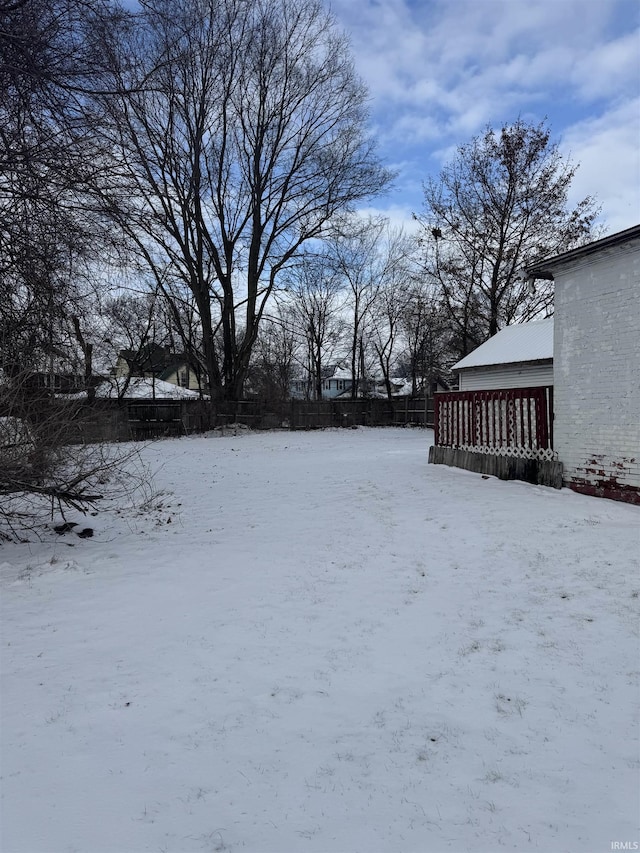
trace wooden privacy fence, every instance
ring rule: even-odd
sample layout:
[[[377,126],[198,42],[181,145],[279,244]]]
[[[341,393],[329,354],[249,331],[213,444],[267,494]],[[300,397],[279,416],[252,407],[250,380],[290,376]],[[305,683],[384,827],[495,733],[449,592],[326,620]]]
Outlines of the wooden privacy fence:
[[[69,443],[89,443],[103,441],[146,440],[169,436],[187,435],[239,423],[258,430],[279,428],[298,429],[317,429],[335,427],[412,425],[433,427],[433,397],[421,398],[402,397],[390,400],[374,399],[306,401],[301,400],[268,402],[255,400],[209,402],[204,400],[138,399],[79,401],[49,400],[65,417]],[[21,415],[8,408],[3,410],[0,398],[0,415]],[[42,420],[48,416],[49,409],[43,408],[38,416]]]
[[[404,397],[391,400],[372,398],[309,401],[295,400],[270,403],[262,400],[221,401],[208,404],[197,401],[128,401],[127,406],[130,432],[134,438],[152,438],[156,436],[186,434],[239,423],[254,429],[288,428],[293,430],[329,428],[333,427],[410,425],[433,426],[433,398],[414,398]]]
[[[371,398],[309,401],[297,400],[271,402],[258,400],[222,401],[205,404],[198,401],[132,401],[128,402],[129,426],[134,438],[184,434],[239,423],[254,429],[288,428],[294,430],[316,429],[336,427],[412,425],[433,427],[433,397],[419,398],[404,397],[389,399]]]
[[[434,442],[436,446],[488,454],[493,454],[543,460],[553,460],[553,386],[544,387],[436,393],[434,412]]]
[[[290,429],[311,429],[335,427],[370,426],[401,426],[405,425],[426,426],[433,427],[433,397],[399,397],[390,399],[371,398],[322,400],[316,401],[293,400],[289,402],[286,419]]]
[[[127,415],[128,425],[131,436],[135,439],[151,439],[159,437],[181,435],[204,431],[209,424],[206,404],[199,400],[188,401],[163,399],[154,401],[144,400],[132,400],[127,402],[125,411]]]

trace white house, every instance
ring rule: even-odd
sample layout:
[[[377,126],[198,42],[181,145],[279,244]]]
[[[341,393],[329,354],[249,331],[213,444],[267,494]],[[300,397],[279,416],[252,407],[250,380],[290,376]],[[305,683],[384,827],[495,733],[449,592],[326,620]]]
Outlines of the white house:
[[[549,386],[554,384],[553,355],[554,318],[550,318],[506,327],[454,365],[453,370],[459,373],[459,391],[503,389]]]
[[[350,369],[336,368],[332,376],[328,376],[321,381],[322,395],[323,400],[338,399],[343,400],[352,398],[352,377]],[[388,395],[386,383],[384,379],[377,377],[360,380],[357,394],[358,398],[371,398],[386,399]],[[315,390],[313,383],[309,380],[298,380],[291,381],[290,396],[294,399],[306,399],[313,398]],[[392,377],[390,381],[392,397],[411,396],[411,380],[401,377]],[[447,386],[442,379],[438,378],[432,384],[435,390],[446,390]]]
[[[347,392],[351,393],[352,383],[352,375],[350,370],[336,366],[331,376],[327,377],[322,380],[322,394],[324,399],[331,399]]]
[[[347,392],[351,393],[352,381],[351,371],[335,365],[334,367],[327,370],[327,374],[321,381],[322,399],[332,399]],[[290,394],[293,399],[306,399],[315,397],[315,386],[312,380],[308,379],[296,379],[291,382],[290,389]]]
[[[578,491],[640,503],[640,225],[538,263],[527,270],[530,279],[553,279],[555,288],[554,359],[554,448],[563,466],[563,483]]]

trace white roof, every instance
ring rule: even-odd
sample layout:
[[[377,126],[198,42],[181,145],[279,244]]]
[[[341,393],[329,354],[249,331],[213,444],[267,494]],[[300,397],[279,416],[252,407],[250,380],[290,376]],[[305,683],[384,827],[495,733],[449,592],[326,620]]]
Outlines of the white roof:
[[[352,380],[352,374],[350,368],[336,367],[331,377],[327,378],[333,379],[348,380]]]
[[[508,326],[502,329],[498,333],[454,365],[452,369],[457,370],[474,367],[550,359],[553,359],[553,318]]]
[[[200,395],[197,391],[190,390],[159,379],[133,377],[124,391],[124,398],[151,399],[155,396],[156,399],[198,399]],[[125,378],[117,380],[113,379],[99,384],[95,390],[96,397],[103,398],[116,398],[119,392],[125,388]],[[74,396],[86,396],[86,391],[79,395],[64,395],[65,397]]]

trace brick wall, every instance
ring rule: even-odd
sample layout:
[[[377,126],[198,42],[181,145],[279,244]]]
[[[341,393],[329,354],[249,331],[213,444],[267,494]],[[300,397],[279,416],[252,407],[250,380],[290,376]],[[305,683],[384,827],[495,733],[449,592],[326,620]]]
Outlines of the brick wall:
[[[554,445],[563,464],[565,484],[587,493],[640,502],[640,240],[636,239],[575,261],[555,269],[554,386],[555,410]]]

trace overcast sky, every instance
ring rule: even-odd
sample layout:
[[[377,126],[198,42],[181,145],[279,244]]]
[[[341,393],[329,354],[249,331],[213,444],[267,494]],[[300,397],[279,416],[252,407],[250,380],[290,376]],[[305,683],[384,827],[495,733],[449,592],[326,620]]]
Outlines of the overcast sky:
[[[357,71],[368,85],[371,95],[371,118],[384,161],[400,172],[393,192],[375,204],[395,221],[410,220],[411,212],[422,210],[422,182],[451,158],[457,147],[481,132],[488,123],[496,127],[519,117],[536,122],[547,118],[563,154],[581,165],[573,184],[573,201],[590,194],[598,198],[607,233],[640,224],[640,4],[635,0],[332,0],[331,8],[351,37]]]

